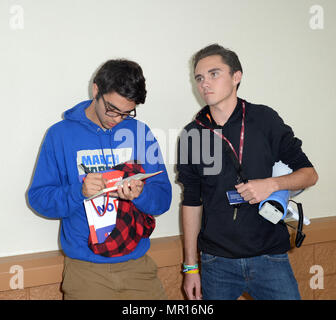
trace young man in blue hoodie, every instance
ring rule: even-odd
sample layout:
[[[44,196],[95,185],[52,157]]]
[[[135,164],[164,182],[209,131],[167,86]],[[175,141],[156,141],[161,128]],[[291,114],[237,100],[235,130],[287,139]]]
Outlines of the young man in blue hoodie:
[[[166,295],[158,278],[156,265],[146,254],[150,246],[149,237],[142,237],[132,251],[125,251],[129,235],[120,244],[117,255],[95,254],[88,243],[90,232],[83,201],[92,196],[107,186],[101,172],[124,162],[135,160],[139,162],[146,173],[164,171],[146,180],[146,182],[133,180],[129,184],[125,183],[115,192],[110,194],[111,198],[127,201],[137,210],[146,216],[162,214],[169,209],[171,201],[171,187],[158,143],[148,127],[143,123],[134,119],[136,115],[136,106],[145,102],[146,94],[145,80],[141,67],[135,62],[121,59],[107,61],[98,71],[94,78],[92,88],[93,100],[84,101],[64,113],[64,121],[58,122],[49,129],[42,146],[32,184],[28,192],[29,204],[39,213],[50,218],[61,219],[60,242],[65,255],[65,262],[62,287],[65,299],[165,299]],[[82,163],[86,172],[83,171]]]

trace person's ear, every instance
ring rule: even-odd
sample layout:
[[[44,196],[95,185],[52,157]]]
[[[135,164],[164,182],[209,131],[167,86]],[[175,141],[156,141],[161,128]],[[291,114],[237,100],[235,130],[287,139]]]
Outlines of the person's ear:
[[[93,83],[92,88],[92,94],[94,99],[96,99],[97,95],[98,95],[98,91],[99,91],[98,87],[96,83]]]
[[[240,71],[236,71],[233,75],[233,77],[234,85],[238,85],[239,82],[240,84],[242,77],[242,72]]]

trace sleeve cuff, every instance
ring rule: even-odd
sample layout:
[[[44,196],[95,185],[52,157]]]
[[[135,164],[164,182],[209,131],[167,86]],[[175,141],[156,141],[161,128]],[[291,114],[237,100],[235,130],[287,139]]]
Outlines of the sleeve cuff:
[[[145,184],[141,193],[138,197],[132,200],[133,203],[139,210],[144,211],[143,208],[147,201],[146,200],[146,184]]]

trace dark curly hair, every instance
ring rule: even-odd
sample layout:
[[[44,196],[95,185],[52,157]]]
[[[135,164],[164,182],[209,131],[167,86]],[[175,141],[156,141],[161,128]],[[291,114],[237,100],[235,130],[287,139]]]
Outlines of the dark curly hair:
[[[114,60],[109,60],[102,65],[94,77],[93,81],[98,87],[98,93],[96,97],[97,101],[103,94],[115,92],[128,99],[133,101],[137,104],[144,104],[146,97],[146,87],[142,69],[136,62],[124,59],[118,59]]]

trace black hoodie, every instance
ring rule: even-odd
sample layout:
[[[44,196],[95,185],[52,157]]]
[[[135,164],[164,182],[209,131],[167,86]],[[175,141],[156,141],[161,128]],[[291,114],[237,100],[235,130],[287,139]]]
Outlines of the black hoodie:
[[[198,239],[198,245],[200,250],[207,253],[228,258],[240,258],[256,256],[264,254],[279,254],[287,252],[290,248],[289,235],[286,225],[270,223],[258,213],[258,204],[252,205],[246,203],[241,205],[238,211],[237,218],[233,220],[233,207],[229,205],[226,192],[230,190],[234,190],[237,183],[237,172],[234,167],[232,160],[227,154],[223,144],[227,143],[219,137],[193,121],[187,125],[179,140],[177,169],[178,173],[178,181],[182,183],[184,188],[182,205],[189,206],[198,206],[203,205],[202,224]],[[312,167],[311,163],[301,149],[302,142],[294,136],[292,129],[287,125],[283,121],[273,109],[263,105],[256,105],[246,102],[244,145],[242,163],[243,172],[248,180],[268,178],[272,176],[272,168],[275,162],[281,161],[286,164],[294,171],[304,167]],[[204,107],[198,114],[196,118],[206,126],[220,131],[232,144],[238,154],[242,120],[242,100],[238,98],[238,103],[228,121],[222,126],[218,126],[212,117],[209,106]],[[208,163],[211,158],[214,162]]]

